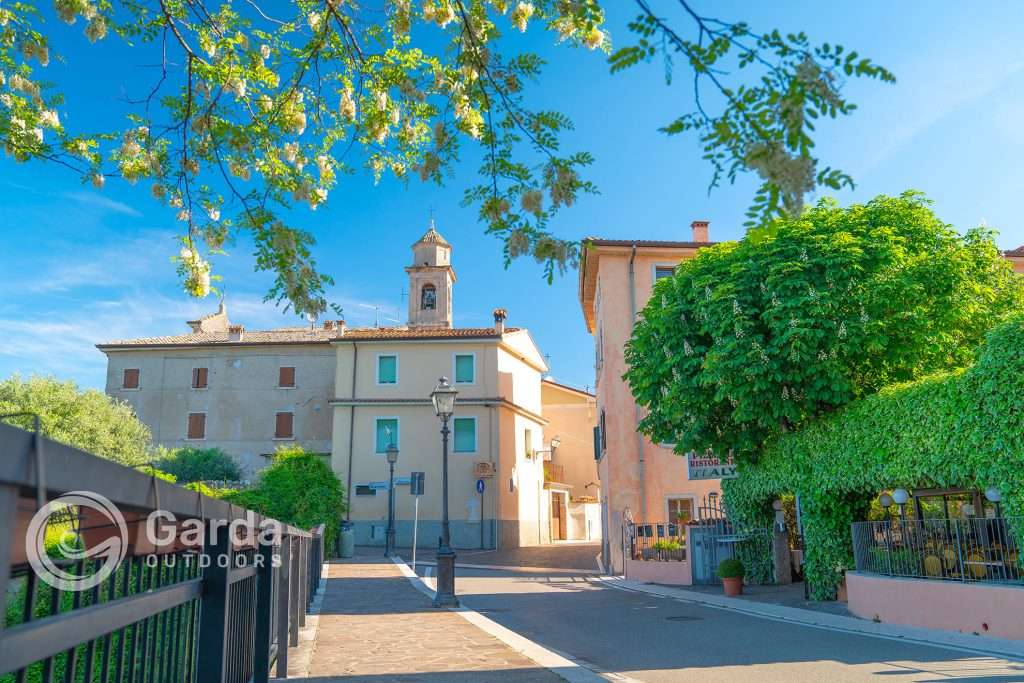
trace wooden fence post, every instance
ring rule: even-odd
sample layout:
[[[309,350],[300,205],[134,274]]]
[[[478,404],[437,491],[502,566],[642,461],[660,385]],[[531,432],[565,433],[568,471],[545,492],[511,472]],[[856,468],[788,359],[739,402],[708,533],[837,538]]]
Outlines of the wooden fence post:
[[[253,675],[253,683],[267,683],[269,679],[271,634],[273,586],[272,584],[273,574],[272,562],[274,554],[274,547],[272,543],[264,543],[266,539],[260,538],[256,556],[259,564],[256,579],[256,597]]]
[[[286,678],[288,666],[289,626],[290,619],[289,598],[289,589],[291,565],[290,536],[282,535],[280,550],[280,565],[278,569],[277,603],[276,608],[277,617],[276,622],[276,669],[275,673],[277,678]]]
[[[204,544],[204,556],[209,557],[209,565],[203,569],[203,588],[200,613],[196,667],[196,683],[222,683],[225,679],[225,665],[229,615],[230,579],[232,545],[228,526],[218,529],[218,520],[211,520],[207,525]]]

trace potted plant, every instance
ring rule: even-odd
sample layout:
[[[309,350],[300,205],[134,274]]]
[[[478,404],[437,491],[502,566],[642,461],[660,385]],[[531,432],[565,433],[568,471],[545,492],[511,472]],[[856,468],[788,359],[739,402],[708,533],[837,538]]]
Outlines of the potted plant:
[[[742,594],[743,583],[743,579],[745,575],[745,568],[742,562],[736,558],[728,558],[721,561],[717,570],[717,576],[722,579],[724,588],[724,594],[727,596],[737,596]]]

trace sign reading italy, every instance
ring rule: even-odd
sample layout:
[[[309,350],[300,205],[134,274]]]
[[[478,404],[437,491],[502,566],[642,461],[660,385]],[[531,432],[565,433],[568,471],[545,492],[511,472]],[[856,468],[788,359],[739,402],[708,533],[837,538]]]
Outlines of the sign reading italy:
[[[731,454],[724,461],[710,451],[700,455],[692,451],[687,455],[688,475],[689,480],[729,479],[737,477],[736,465]]]

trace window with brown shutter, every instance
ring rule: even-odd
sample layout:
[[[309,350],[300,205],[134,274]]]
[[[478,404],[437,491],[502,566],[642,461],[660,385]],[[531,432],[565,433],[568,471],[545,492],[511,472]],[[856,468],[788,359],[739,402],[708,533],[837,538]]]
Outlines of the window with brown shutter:
[[[193,368],[192,377],[192,388],[197,389],[204,389],[208,387],[208,368],[204,367]]]
[[[205,433],[206,413],[190,413],[188,416],[187,435],[187,439],[192,440],[201,440],[205,439]]]
[[[293,412],[276,412],[275,439],[289,439],[293,437]]]
[[[279,387],[288,388],[295,387],[295,367],[279,367]]]
[[[139,383],[140,369],[124,369],[123,376],[122,388],[127,389],[139,389]]]

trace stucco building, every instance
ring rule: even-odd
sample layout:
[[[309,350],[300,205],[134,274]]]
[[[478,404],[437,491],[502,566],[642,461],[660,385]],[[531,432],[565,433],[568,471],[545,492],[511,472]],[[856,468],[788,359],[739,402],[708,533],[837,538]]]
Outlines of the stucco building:
[[[167,446],[218,447],[237,458],[249,476],[264,466],[280,444],[294,442],[327,458],[349,493],[349,513],[359,544],[384,544],[387,514],[387,447],[393,443],[400,451],[396,472],[396,536],[399,547],[412,544],[414,501],[407,484],[411,472],[425,472],[425,491],[419,502],[418,545],[435,546],[441,527],[441,436],[429,395],[442,375],[459,391],[449,444],[449,505],[453,546],[457,548],[510,547],[598,537],[597,479],[592,446],[594,396],[542,380],[548,365],[527,329],[505,326],[506,311],[495,308],[492,327],[460,328],[452,326],[455,276],[450,245],[432,226],[412,247],[412,263],[406,267],[410,293],[407,325],[350,329],[342,320],[315,326],[251,332],[230,321],[224,304],[216,313],[191,323],[188,334],[111,342],[98,345],[108,357],[107,393],[133,405],[158,442]]]
[[[595,337],[596,396],[599,428],[598,442],[603,554],[607,570],[622,571],[622,533],[624,519],[627,515],[637,522],[673,522],[680,516],[697,518],[700,500],[711,492],[721,492],[718,479],[690,480],[686,458],[674,453],[671,444],[654,444],[637,430],[642,413],[623,377],[626,370],[624,351],[638,313],[646,303],[658,278],[670,276],[678,263],[695,255],[698,249],[708,244],[708,222],[696,221],[692,225],[693,239],[687,242],[586,239],[579,274],[579,297],[588,331]]]

